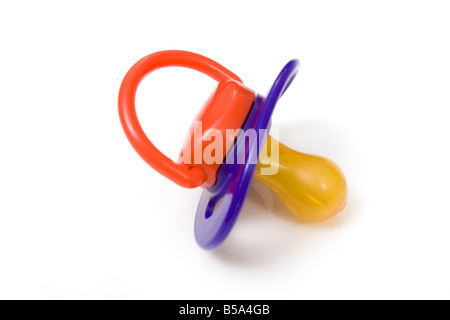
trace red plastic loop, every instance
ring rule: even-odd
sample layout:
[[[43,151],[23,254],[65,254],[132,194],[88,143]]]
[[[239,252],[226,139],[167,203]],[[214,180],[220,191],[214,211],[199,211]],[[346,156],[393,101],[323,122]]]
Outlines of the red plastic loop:
[[[174,162],[155,147],[145,134],[138,120],[135,107],[135,98],[138,86],[142,79],[151,72],[163,67],[175,66],[193,69],[203,73],[220,82],[228,79],[232,79],[242,83],[241,79],[230,71],[216,62],[206,57],[191,52],[175,50],[171,50],[153,53],[147,56],[135,63],[125,76],[120,88],[118,103],[119,107],[119,114],[122,126],[128,139],[133,147],[143,160],[161,174],[183,187],[190,188],[194,188],[202,185],[206,180],[206,175],[204,171],[197,167],[189,167],[180,163]]]

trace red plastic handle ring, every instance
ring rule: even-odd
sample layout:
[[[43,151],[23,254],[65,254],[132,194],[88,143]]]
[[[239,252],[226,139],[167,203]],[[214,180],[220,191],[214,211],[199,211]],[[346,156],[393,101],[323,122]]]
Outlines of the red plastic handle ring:
[[[186,166],[180,163],[176,163],[159,151],[148,138],[145,134],[138,120],[135,107],[135,97],[138,86],[142,79],[151,72],[160,68],[172,66],[184,67],[196,70],[209,76],[219,82],[230,79],[243,83],[238,76],[216,62],[206,57],[191,52],[174,50],[168,50],[154,53],[147,56],[135,63],[125,76],[120,88],[118,103],[121,123],[127,137],[133,147],[143,160],[161,174],[183,187],[190,188],[194,188],[202,185],[206,180],[206,174],[199,168]]]

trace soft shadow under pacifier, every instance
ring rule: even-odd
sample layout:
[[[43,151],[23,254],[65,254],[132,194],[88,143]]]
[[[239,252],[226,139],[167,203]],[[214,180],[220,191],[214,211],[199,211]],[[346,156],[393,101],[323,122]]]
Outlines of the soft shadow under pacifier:
[[[273,190],[293,214],[305,221],[323,221],[340,212],[345,206],[347,189],[343,173],[334,163],[324,158],[300,153],[292,150],[267,135],[270,125],[271,116],[276,104],[293,80],[298,70],[299,64],[298,60],[292,60],[283,68],[266,97],[261,96],[243,85],[242,81],[232,72],[210,59],[194,53],[182,51],[162,51],[147,56],[139,61],[128,71],[121,85],[119,96],[119,113],[123,128],[130,142],[139,155],[151,166],[160,173],[181,186],[191,188],[200,186],[204,188],[199,204],[195,220],[195,237],[198,244],[205,249],[215,248],[223,242],[234,226],[243,204],[253,177]],[[185,67],[197,70],[208,75],[218,81],[218,86],[195,118],[177,162],[173,161],[160,152],[148,139],[138,121],[135,109],[135,95],[140,81],[149,73],[159,68],[171,66]]]

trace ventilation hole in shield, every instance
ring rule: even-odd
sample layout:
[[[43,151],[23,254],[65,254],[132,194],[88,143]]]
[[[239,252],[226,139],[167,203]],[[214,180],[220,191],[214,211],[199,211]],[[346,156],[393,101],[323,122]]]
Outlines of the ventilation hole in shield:
[[[208,207],[205,213],[205,218],[208,219],[209,219],[220,206],[224,198],[225,197],[221,197],[218,201],[210,201],[210,204],[209,202]]]

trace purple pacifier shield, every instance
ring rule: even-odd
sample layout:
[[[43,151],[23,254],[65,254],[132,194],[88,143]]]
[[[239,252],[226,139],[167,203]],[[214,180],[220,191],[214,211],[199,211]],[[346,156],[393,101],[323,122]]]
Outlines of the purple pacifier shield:
[[[267,132],[270,126],[270,121],[275,105],[294,79],[299,67],[299,60],[291,60],[281,71],[271,88],[266,99],[258,94],[243,126],[243,131],[238,136],[234,145],[227,154],[225,161],[218,170],[216,183],[211,187],[203,190],[197,210],[194,231],[196,240],[200,247],[207,249],[212,249],[220,245],[226,238],[231,231],[239,215],[255,171],[260,152],[267,138]]]

